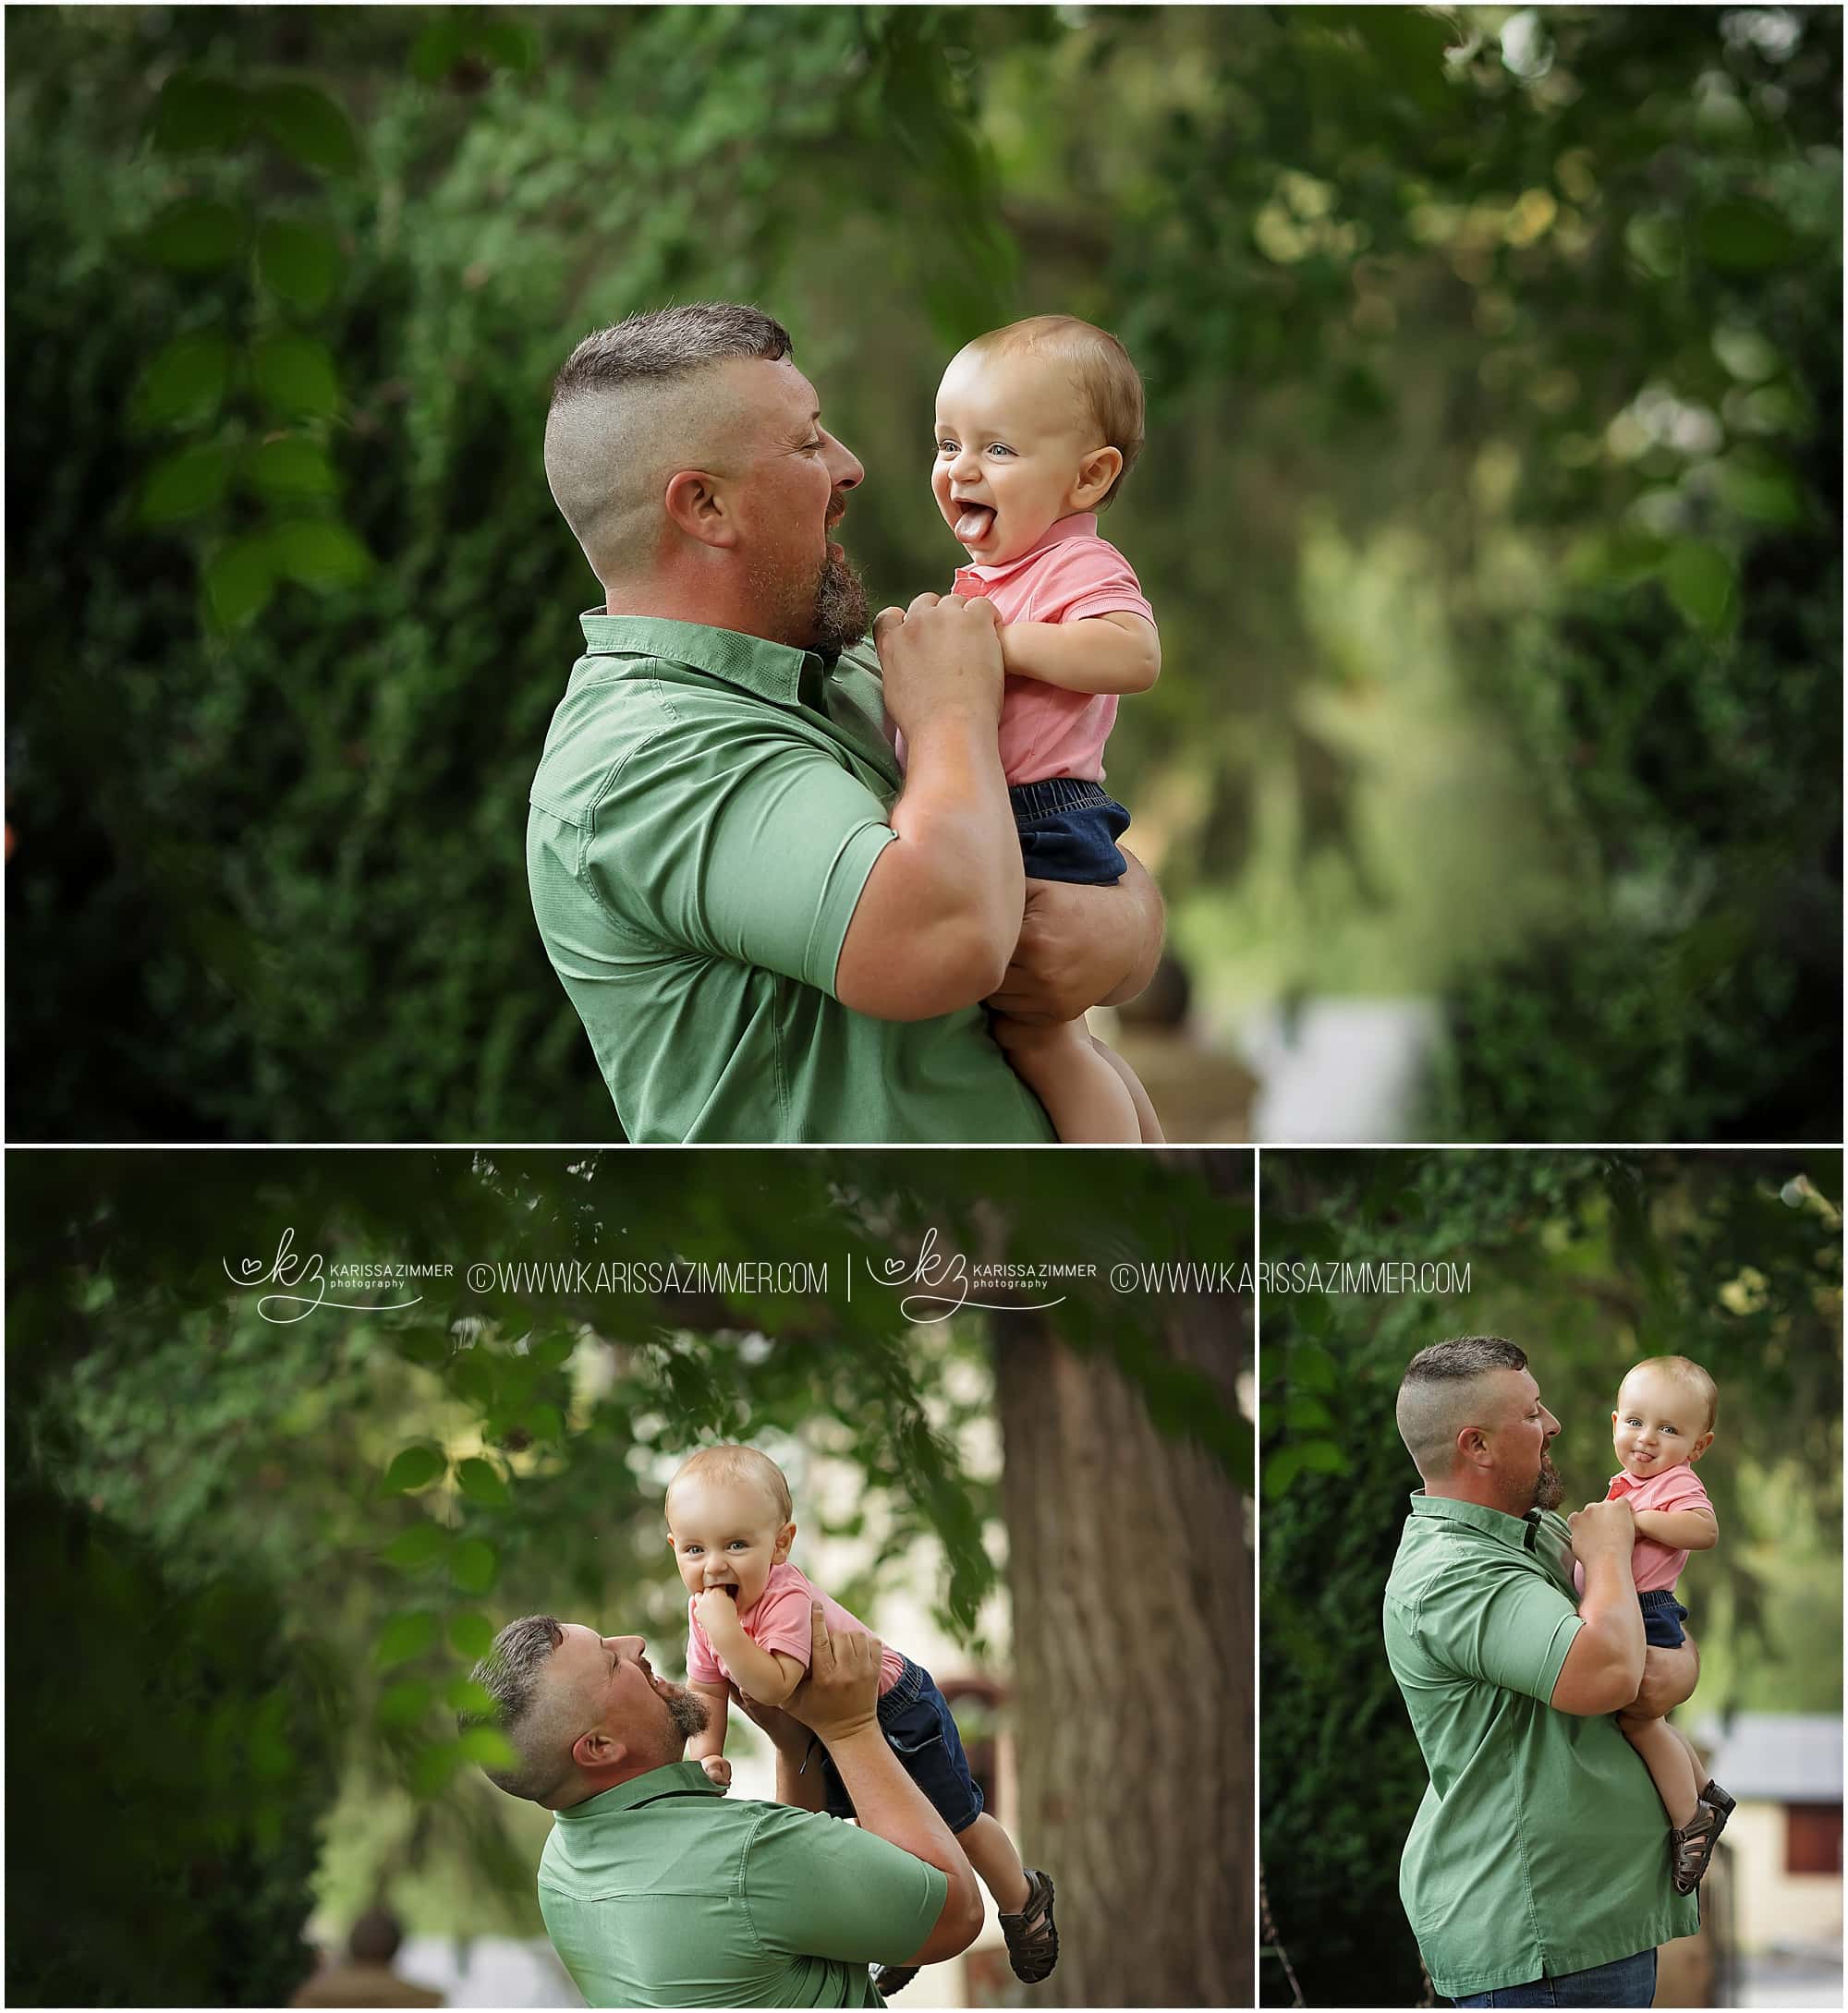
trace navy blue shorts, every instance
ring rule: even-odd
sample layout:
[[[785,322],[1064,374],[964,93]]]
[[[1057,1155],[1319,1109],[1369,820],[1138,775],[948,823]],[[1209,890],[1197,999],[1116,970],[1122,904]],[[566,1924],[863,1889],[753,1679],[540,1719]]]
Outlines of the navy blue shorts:
[[[1682,1625],[1688,1617],[1688,1610],[1677,1602],[1672,1589],[1655,1589],[1638,1594],[1647,1645],[1668,1648],[1680,1647],[1685,1640]]]
[[[1089,885],[1114,884],[1126,871],[1127,865],[1115,842],[1129,826],[1129,814],[1094,782],[1057,778],[1009,788],[1009,794],[1027,878]]]
[[[928,1672],[907,1659],[897,1683],[877,1702],[878,1721],[890,1749],[954,1834],[967,1829],[984,1810],[983,1792],[973,1780],[950,1706]],[[854,1807],[833,1762],[823,1750],[822,1765],[827,1811],[839,1818],[854,1817]]]

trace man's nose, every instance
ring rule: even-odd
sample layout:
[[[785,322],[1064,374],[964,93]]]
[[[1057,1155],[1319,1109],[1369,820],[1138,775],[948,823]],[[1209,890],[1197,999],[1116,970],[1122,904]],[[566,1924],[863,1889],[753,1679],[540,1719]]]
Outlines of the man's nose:
[[[857,487],[864,479],[864,467],[840,441],[834,440],[829,464],[833,489],[844,490]]]

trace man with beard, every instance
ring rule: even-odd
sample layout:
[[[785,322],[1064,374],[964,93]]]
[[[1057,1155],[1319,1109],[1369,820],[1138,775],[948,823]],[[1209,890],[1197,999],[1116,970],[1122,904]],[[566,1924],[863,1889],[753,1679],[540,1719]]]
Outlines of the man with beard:
[[[507,1625],[472,1675],[497,1702],[493,1721],[514,1748],[515,1765],[485,1770],[499,1788],[555,1813],[537,1878],[541,1915],[560,1958],[590,2007],[879,2007],[869,1965],[938,1962],[968,1947],[982,1923],[980,1888],[961,1847],[888,1748],[876,1716],[881,1643],[864,1632],[830,1636],[820,1603],[813,1606],[810,1671],[779,1712],[748,1707],[777,1747],[777,1803],[733,1802],[683,1751],[707,1720],[702,1701],[651,1673],[641,1637],[604,1637],[587,1626],[531,1616]],[[854,1801],[858,1829],[822,1813],[821,1768],[807,1763],[810,1730],[825,1746]]]
[[[634,316],[579,343],[556,379],[544,442],[549,484],[607,596],[582,622],[586,647],[554,716],[530,794],[527,871],[538,926],[632,1141],[1047,1142],[1052,1126],[986,1030],[984,998],[1020,1018],[1069,1018],[1141,989],[1160,952],[1160,898],[1137,866],[1112,888],[1025,881],[997,745],[1003,665],[990,602],[929,594],[880,615],[867,651],[865,591],[831,535],[864,470],[821,424],[819,403],[779,323],[750,307],[706,303]],[[888,715],[908,745],[902,775],[886,730]]]
[[[1562,1485],[1547,1451],[1559,1430],[1520,1348],[1498,1337],[1461,1337],[1423,1349],[1407,1366],[1396,1401],[1397,1427],[1422,1477],[1384,1594],[1385,1644],[1431,1779],[1401,1859],[1400,1894],[1436,1991],[1464,2006],[1648,2007],[1654,2000],[1658,1944],[1696,1931],[1697,1900],[1674,1894],[1660,1799],[1611,1715],[1639,1699],[1657,1714],[1692,1694],[1698,1666],[1694,1649],[1647,1650],[1629,1564],[1635,1524],[1626,1503],[1599,1501],[1561,1519]],[[1574,1560],[1585,1568],[1584,1596],[1574,1596]]]

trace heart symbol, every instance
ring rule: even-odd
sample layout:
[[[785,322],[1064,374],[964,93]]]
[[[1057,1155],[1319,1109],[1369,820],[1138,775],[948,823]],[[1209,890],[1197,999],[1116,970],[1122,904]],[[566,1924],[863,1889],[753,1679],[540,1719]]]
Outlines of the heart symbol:
[[[906,1268],[905,1261],[901,1259],[886,1259],[882,1264],[884,1274],[888,1279],[899,1277]]]
[[[259,1274],[261,1268],[261,1260],[247,1258],[240,1262],[240,1274],[247,1279],[253,1278]]]

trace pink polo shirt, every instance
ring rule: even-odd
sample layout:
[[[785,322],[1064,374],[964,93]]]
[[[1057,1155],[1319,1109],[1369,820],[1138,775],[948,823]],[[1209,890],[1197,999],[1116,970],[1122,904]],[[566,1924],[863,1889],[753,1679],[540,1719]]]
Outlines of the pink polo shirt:
[[[1622,1471],[1612,1477],[1607,1491],[1607,1501],[1628,1497],[1633,1511],[1672,1512],[1703,1509],[1711,1513],[1711,1503],[1691,1463],[1684,1462],[1641,1481]],[[1657,1540],[1638,1535],[1632,1552],[1633,1571],[1637,1592],[1673,1588],[1689,1557],[1687,1549],[1672,1549]]]
[[[844,1607],[820,1590],[797,1569],[784,1562],[772,1566],[764,1589],[757,1601],[738,1618],[748,1638],[764,1651],[787,1653],[808,1669],[811,1654],[811,1602],[820,1599],[830,1633],[845,1631],[871,1632]],[[694,1600],[689,1596],[689,1641],[687,1664],[688,1681],[717,1686],[735,1680],[693,1613]],[[882,1696],[896,1682],[904,1668],[904,1657],[889,1645],[882,1646],[879,1691]]]
[[[1096,514],[1076,514],[1056,521],[1028,552],[1003,565],[968,564],[956,570],[953,591],[960,596],[991,600],[1001,623],[1060,623],[1118,612],[1133,612],[1153,622],[1154,614],[1127,560],[1098,534]],[[1087,694],[1010,674],[1005,679],[998,743],[1006,782],[1016,785],[1062,777],[1102,782],[1102,751],[1118,712],[1115,694]],[[896,744],[901,763],[905,754],[902,736]]]

